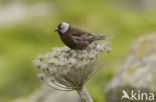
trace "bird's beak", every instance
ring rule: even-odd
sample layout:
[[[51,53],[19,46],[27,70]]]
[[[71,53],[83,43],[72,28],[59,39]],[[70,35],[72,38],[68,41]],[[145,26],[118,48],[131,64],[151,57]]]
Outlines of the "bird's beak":
[[[57,32],[58,30],[58,28],[55,28],[57,29],[53,30]]]

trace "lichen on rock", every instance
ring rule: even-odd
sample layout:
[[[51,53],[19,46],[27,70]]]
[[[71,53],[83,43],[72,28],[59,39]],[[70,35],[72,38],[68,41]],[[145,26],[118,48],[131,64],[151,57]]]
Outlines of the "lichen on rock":
[[[143,37],[140,38],[133,43],[132,47],[131,52],[122,68],[118,74],[113,78],[107,86],[105,90],[106,100],[106,102],[122,102],[121,98],[123,94],[122,92],[123,90],[127,90],[127,92],[130,92],[132,90],[139,90],[142,92],[151,92],[156,93],[156,33],[153,33],[153,34]],[[145,101],[140,101],[143,102],[147,102]]]

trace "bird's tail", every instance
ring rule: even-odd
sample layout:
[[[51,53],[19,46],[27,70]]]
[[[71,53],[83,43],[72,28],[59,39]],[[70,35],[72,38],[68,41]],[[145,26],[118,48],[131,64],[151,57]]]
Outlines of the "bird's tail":
[[[114,36],[110,35],[106,35],[98,36],[100,35],[95,35],[94,40],[104,40],[108,38],[112,38]]]

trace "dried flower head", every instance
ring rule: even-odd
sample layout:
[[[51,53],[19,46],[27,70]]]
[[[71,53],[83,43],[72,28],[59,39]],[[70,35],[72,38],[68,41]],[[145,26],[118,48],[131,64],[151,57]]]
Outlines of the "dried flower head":
[[[97,67],[101,61],[100,58],[100,56],[104,55],[105,52],[110,52],[109,43],[97,44],[93,43],[85,50],[80,51],[70,50],[66,47],[58,48],[54,48],[53,51],[43,56],[39,56],[37,60],[34,61],[35,66],[39,68],[41,70],[41,74],[40,72],[39,76],[45,83],[54,88],[60,90],[68,91],[73,90],[81,90],[84,84],[89,80],[91,76],[95,74],[99,68],[100,67]]]

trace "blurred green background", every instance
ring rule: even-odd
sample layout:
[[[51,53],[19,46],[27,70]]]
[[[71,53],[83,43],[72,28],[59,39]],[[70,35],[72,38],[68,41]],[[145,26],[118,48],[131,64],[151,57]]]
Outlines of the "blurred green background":
[[[40,54],[44,54],[50,51],[52,47],[64,46],[62,42],[61,42],[57,33],[53,31],[59,23],[63,22],[67,22],[72,25],[86,30],[94,33],[101,34],[108,34],[116,36],[113,39],[109,40],[112,44],[112,51],[105,65],[86,85],[88,90],[93,98],[95,102],[104,102],[104,97],[103,90],[113,76],[121,67],[130,51],[130,47],[133,41],[139,37],[156,31],[156,10],[154,0],[89,0],[0,0],[0,102],[11,102],[17,98],[23,97],[27,97],[37,89],[41,84],[40,80],[36,76],[39,71],[33,64],[32,61]]]

